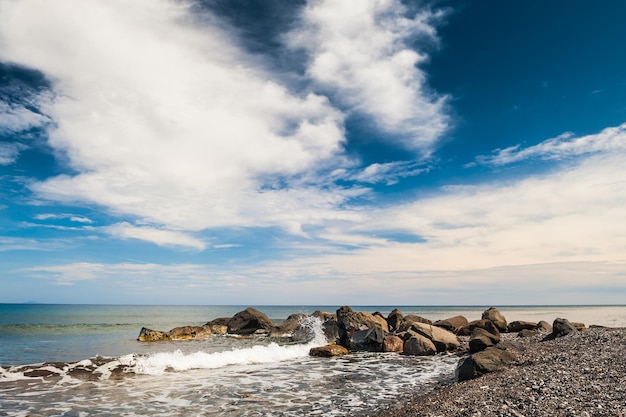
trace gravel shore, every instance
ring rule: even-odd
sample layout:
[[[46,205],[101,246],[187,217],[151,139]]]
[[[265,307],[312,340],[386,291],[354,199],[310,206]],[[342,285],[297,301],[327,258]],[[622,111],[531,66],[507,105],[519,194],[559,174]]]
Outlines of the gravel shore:
[[[475,417],[506,416],[545,417],[576,416],[584,417],[599,416],[626,417],[626,329],[593,328],[549,341],[541,341],[545,335],[519,339],[516,334],[505,334],[500,345],[515,353],[517,357],[516,363],[501,371],[485,375],[477,379],[437,388],[429,394],[406,400],[405,405],[382,412],[377,417],[401,417],[405,416],[436,417],[469,416]]]

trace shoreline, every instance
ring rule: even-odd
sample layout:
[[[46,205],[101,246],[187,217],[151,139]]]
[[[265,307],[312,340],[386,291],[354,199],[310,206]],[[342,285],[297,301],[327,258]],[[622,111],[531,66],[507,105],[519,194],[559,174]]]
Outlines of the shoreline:
[[[500,345],[516,355],[515,362],[502,370],[484,375],[476,379],[439,386],[427,394],[399,399],[403,403],[367,416],[384,417],[407,417],[412,416],[435,417],[470,416],[474,417],[529,416],[579,416],[583,417],[600,416],[626,417],[626,328],[593,328],[548,341],[542,341],[543,335],[520,339],[514,334],[506,334]]]

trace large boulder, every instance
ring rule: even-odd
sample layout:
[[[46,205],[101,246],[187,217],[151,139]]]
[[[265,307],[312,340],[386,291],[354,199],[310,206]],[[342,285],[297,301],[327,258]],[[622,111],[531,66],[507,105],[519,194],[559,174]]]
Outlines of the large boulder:
[[[508,324],[508,332],[513,333],[517,333],[523,330],[532,330],[536,328],[537,324],[536,322],[520,321],[514,321]]]
[[[305,314],[300,313],[296,313],[289,316],[287,319],[280,323],[272,330],[271,335],[279,337],[282,336],[286,336],[291,337],[295,331],[299,328],[301,324],[308,316]]]
[[[397,330],[399,332],[401,332],[406,331],[410,329],[414,323],[421,323],[430,325],[433,323],[430,320],[416,315],[408,315],[403,318],[403,319]]]
[[[142,328],[138,337],[137,340],[143,342],[145,342],[171,340],[169,334],[165,332],[154,330],[143,327]]]
[[[455,334],[444,329],[430,324],[418,322],[414,322],[411,327],[412,330],[428,338],[435,346],[438,352],[442,352],[457,349],[460,345],[458,338]]]
[[[208,322],[203,326],[209,329],[213,334],[217,334],[222,335],[228,333],[228,322],[232,318],[217,318]]]
[[[556,318],[553,323],[553,328],[552,333],[545,337],[544,340],[551,340],[556,338],[565,336],[578,330],[567,319],[561,318]]]
[[[209,338],[212,334],[211,329],[207,327],[195,326],[185,326],[181,327],[177,327],[170,330],[168,334],[171,340],[199,339],[204,338]]]
[[[537,330],[541,332],[552,332],[553,329],[551,324],[547,323],[547,322],[542,320],[538,322],[535,328],[535,330]]]
[[[478,327],[483,329],[493,334],[499,335],[500,332],[493,322],[490,320],[483,319],[485,320],[476,320],[469,323],[465,326],[460,329],[457,333],[460,336],[471,336],[474,329]]]
[[[495,335],[481,328],[477,327],[473,331],[469,341],[469,347],[471,353],[475,353],[486,349],[495,345],[500,341],[500,335]]]
[[[405,355],[420,356],[427,356],[434,355],[437,351],[436,347],[431,340],[421,334],[417,334],[412,336],[405,341],[403,347],[403,352]]]
[[[360,330],[355,332],[350,336],[348,349],[354,351],[361,351],[382,352],[385,333],[380,326],[375,326],[365,330]]]
[[[356,332],[377,328],[378,326],[383,334],[388,329],[386,321],[380,317],[376,317],[369,313],[361,312],[356,312],[348,306],[343,306],[337,310],[337,324],[338,328],[339,344],[351,350],[351,337]],[[381,321],[384,321],[384,327],[381,326]]]
[[[389,335],[384,337],[383,344],[383,352],[403,352],[403,348],[404,342],[401,338],[395,335]]]
[[[330,357],[348,354],[350,352],[346,348],[340,345],[330,344],[325,346],[319,347],[315,347],[310,349],[309,354],[310,356],[319,357]]]
[[[490,347],[482,351],[471,355],[461,360],[455,372],[456,378],[459,382],[476,378],[487,373],[497,371],[514,362],[515,360],[515,355],[509,351],[495,347]]]
[[[249,335],[257,333],[268,333],[275,327],[273,322],[263,313],[253,308],[249,307],[233,316],[228,322],[228,334]]]
[[[507,322],[503,315],[493,306],[482,313],[482,320],[489,320],[493,322],[500,332],[507,332],[508,328]]]
[[[437,321],[433,323],[435,326],[443,328],[453,333],[457,333],[460,329],[469,324],[468,320],[463,316],[459,315],[453,317]]]
[[[399,309],[393,309],[387,318],[388,328],[389,326],[389,331],[394,332],[398,330],[402,322],[404,316],[403,315]]]

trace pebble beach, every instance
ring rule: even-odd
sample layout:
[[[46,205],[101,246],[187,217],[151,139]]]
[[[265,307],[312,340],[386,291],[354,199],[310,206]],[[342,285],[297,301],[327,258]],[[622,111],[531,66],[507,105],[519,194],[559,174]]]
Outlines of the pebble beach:
[[[546,334],[521,339],[515,334],[503,334],[503,340],[499,347],[511,351],[516,357],[515,362],[499,372],[490,373],[473,380],[441,385],[429,394],[408,399],[376,415],[378,417],[406,417],[410,416],[437,417],[465,416],[472,417],[531,416],[535,417],[578,416],[583,417],[598,416],[626,417],[626,328],[608,328],[594,327],[584,331],[577,332],[552,340],[542,341]]]

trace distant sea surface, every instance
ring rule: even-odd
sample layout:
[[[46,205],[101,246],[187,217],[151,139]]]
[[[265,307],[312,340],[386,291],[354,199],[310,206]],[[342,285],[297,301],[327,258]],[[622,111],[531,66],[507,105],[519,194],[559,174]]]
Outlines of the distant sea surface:
[[[426,358],[387,354],[360,353],[332,359],[308,357],[310,347],[326,343],[318,327],[315,340],[296,345],[285,340],[216,336],[203,340],[144,343],[135,341],[142,327],[166,331],[178,326],[203,324],[218,317],[231,317],[246,306],[156,306],[0,304],[0,415],[18,416],[39,415],[165,415],[284,416],[316,415],[341,416],[370,412],[392,405],[398,395],[426,392],[436,383],[452,378],[458,358],[449,354]],[[549,321],[561,316],[575,322],[615,327],[626,327],[626,306],[496,306],[508,320]],[[462,314],[470,320],[478,319],[488,306],[352,306],[356,311],[380,312],[386,316],[394,307],[406,314],[414,314],[434,320]],[[278,323],[294,313],[312,313],[317,310],[333,312],[340,306],[254,306]],[[123,364],[126,376],[112,378],[105,368],[96,378],[75,378],[77,368],[95,363],[95,357],[104,357],[108,363]],[[24,374],[35,365],[45,370],[50,362],[55,362],[54,377],[29,377]]]

